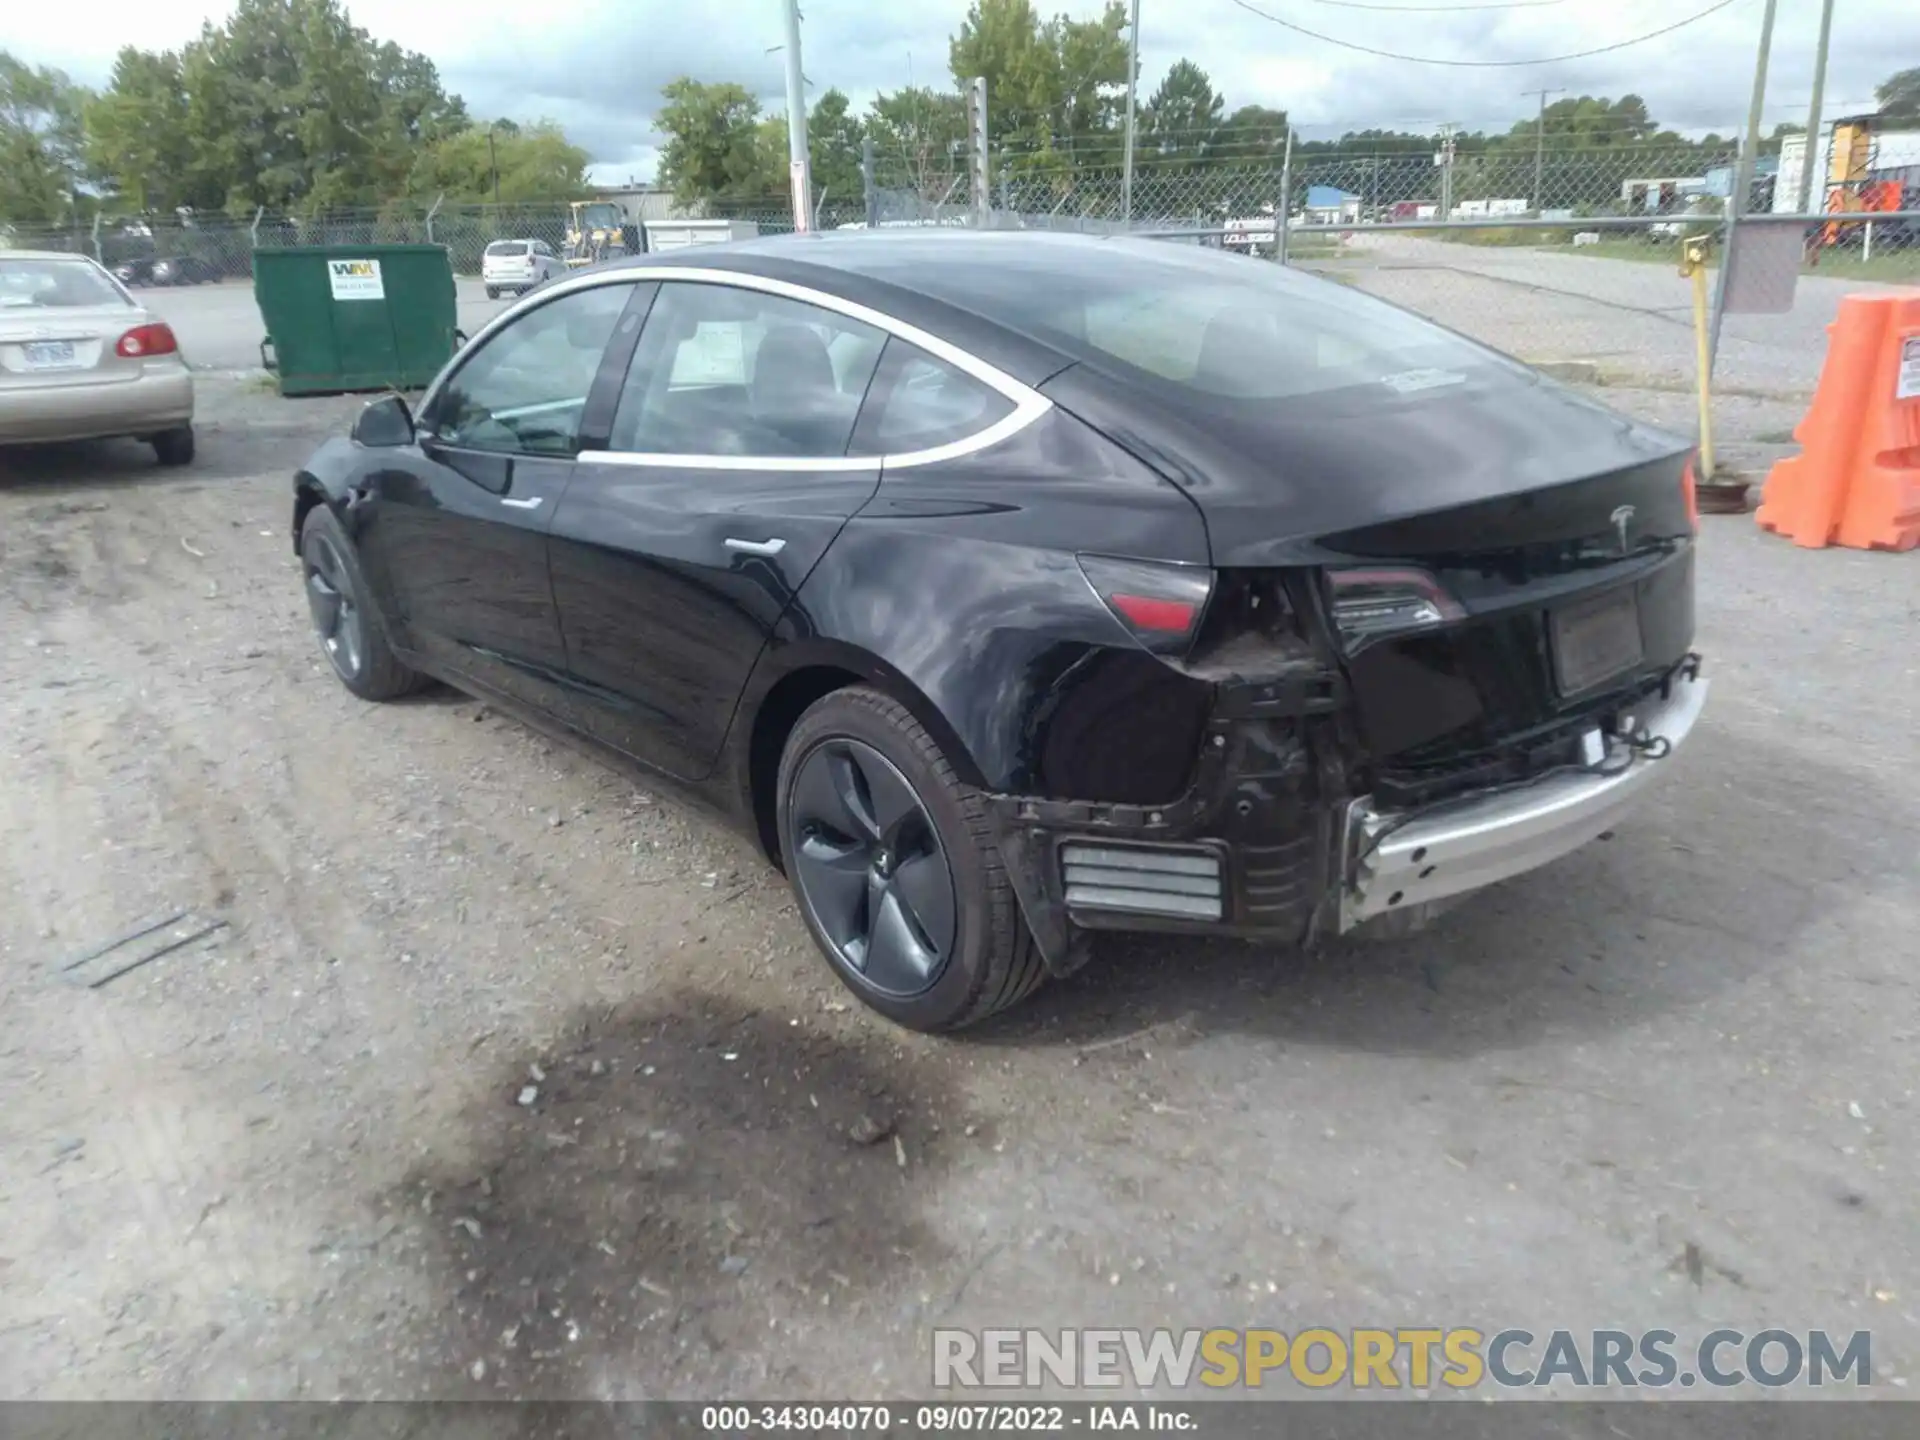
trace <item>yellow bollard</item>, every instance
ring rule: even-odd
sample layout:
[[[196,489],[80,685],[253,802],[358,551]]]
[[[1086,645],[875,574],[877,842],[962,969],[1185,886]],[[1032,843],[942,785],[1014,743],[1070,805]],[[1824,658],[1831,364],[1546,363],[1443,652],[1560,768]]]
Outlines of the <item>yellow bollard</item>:
[[[1680,274],[1692,280],[1693,313],[1696,342],[1698,417],[1700,440],[1700,472],[1697,478],[1702,483],[1712,482],[1716,473],[1713,449],[1710,398],[1710,371],[1706,261],[1707,237],[1690,237],[1684,240]]]

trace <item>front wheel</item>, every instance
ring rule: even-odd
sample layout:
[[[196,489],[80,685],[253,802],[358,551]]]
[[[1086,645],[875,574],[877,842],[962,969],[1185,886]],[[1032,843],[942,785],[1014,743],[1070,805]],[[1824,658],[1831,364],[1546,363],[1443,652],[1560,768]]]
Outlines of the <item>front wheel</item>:
[[[391,650],[378,616],[373,612],[370,592],[352,543],[332,510],[322,503],[311,510],[302,524],[300,553],[308,603],[317,637],[338,678],[351,692],[369,701],[394,700],[421,687],[425,679],[400,661]]]
[[[487,286],[485,292],[487,300],[491,301],[495,301],[499,298],[500,292],[498,287],[491,286]]]
[[[1042,961],[1021,915],[979,793],[962,783],[935,741],[905,706],[880,692],[858,686],[832,693],[806,711],[787,740],[778,779],[778,823],[783,863],[808,929],[839,977],[868,1007],[909,1028],[926,1031],[952,1030],[983,1019],[1031,994],[1045,976]]]

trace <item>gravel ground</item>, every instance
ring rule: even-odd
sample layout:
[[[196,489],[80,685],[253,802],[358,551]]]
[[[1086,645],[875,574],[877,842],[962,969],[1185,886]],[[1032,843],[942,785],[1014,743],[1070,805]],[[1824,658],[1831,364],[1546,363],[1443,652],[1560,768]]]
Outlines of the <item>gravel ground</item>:
[[[1696,370],[1690,283],[1672,266],[1541,249],[1477,246],[1399,233],[1355,236],[1338,257],[1306,263],[1530,360],[1577,359],[1597,362],[1604,371],[1628,380],[1691,385]],[[1714,377],[1721,390],[1791,397],[1812,389],[1825,353],[1826,331],[1844,294],[1890,287],[1809,275],[1797,283],[1792,311],[1779,315],[1731,315],[1725,321]]]
[[[1916,916],[1914,557],[1797,550],[1733,516],[1703,522],[1699,638],[1716,691],[1673,780],[1607,842],[1482,896],[1418,939],[1299,956],[1243,945],[1124,938],[1007,1018],[955,1040],[904,1035],[847,1004],[773,876],[745,846],[679,807],[447,691],[384,707],[358,703],[333,680],[310,637],[286,535],[289,467],[357,402],[290,402],[209,374],[198,464],[166,473],[129,443],[0,462],[0,1140],[0,1397],[896,1396],[927,1391],[932,1325],[1398,1325],[1872,1328],[1876,1383],[1897,1386],[1920,1364],[1913,947]],[[58,968],[102,940],[182,905],[229,928],[93,990],[106,962]],[[1783,407],[1752,401],[1733,440],[1760,456]],[[1650,419],[1684,420],[1684,394],[1607,391]]]

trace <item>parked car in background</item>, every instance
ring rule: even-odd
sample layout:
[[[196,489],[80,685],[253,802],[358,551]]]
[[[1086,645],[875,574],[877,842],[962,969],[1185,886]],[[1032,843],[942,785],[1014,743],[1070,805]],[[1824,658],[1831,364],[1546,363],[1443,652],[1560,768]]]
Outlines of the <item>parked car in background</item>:
[[[504,292],[523,293],[555,275],[566,273],[568,266],[545,241],[530,238],[490,242],[483,255],[482,278],[488,300],[497,299]]]
[[[939,1030],[981,1019],[1083,962],[1095,931],[1142,929],[1305,943],[1323,935],[1414,927],[1465,894],[1556,859],[1615,826],[1629,804],[1665,782],[1707,691],[1694,652],[1692,450],[1451,332],[1343,285],[1195,246],[1059,235],[906,230],[780,238],[608,263],[543,287],[477,333],[410,410],[390,396],[313,455],[293,480],[293,537],[319,642],[342,683],[367,700],[397,697],[434,675],[716,804],[783,869],[818,948],[859,999],[904,1025]]]
[[[143,256],[130,259],[114,267],[114,275],[129,287],[194,285],[208,283],[218,278],[207,263],[195,256]]]
[[[5,251],[0,252],[0,445],[130,436],[151,443],[162,465],[184,465],[194,458],[194,381],[170,327],[138,304],[122,285],[91,259],[53,252]]]

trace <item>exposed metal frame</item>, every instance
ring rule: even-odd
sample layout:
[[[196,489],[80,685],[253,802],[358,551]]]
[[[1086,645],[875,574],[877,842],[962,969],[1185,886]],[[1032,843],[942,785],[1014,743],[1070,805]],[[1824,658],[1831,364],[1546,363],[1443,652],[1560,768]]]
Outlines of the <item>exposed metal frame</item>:
[[[830,292],[750,272],[680,265],[639,264],[599,273],[575,275],[522,297],[481,328],[422,396],[420,410],[425,413],[468,356],[526,313],[579,291],[610,285],[680,282],[723,285],[789,299],[854,320],[918,348],[984,384],[1012,402],[1014,409],[996,422],[962,439],[922,450],[887,455],[826,457],[723,456],[648,453],[619,450],[582,450],[575,458],[580,462],[645,468],[828,473],[911,468],[947,461],[997,445],[1032,424],[1054,407],[1047,397],[970,352],[911,323]]]

